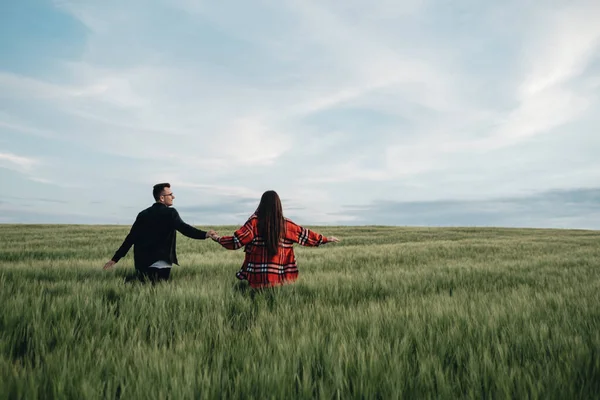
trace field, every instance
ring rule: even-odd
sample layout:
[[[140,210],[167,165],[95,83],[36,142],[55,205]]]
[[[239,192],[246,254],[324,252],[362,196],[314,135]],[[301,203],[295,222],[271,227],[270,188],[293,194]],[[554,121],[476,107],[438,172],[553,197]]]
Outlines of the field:
[[[234,398],[383,398],[510,398],[577,399],[596,398],[600,392],[600,231],[470,228],[318,227],[314,230],[343,239],[341,243],[296,250],[301,276],[296,284],[255,292],[233,278],[243,259],[242,251],[226,251],[211,241],[195,241],[178,235],[179,267],[175,265],[170,283],[154,286],[123,282],[133,269],[132,252],[110,272],[101,269],[121,243],[129,227],[118,226],[52,226],[0,225],[0,397],[9,399],[98,398],[147,399]],[[230,235],[234,227],[219,227],[217,232]]]

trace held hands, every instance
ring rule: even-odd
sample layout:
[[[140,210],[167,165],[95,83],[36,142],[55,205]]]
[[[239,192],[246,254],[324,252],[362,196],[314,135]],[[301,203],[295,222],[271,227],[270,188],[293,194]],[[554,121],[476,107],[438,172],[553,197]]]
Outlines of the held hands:
[[[113,267],[116,263],[115,261],[111,260],[109,261],[104,265],[103,269],[106,270],[107,270]]]
[[[212,240],[217,241],[221,238],[220,237],[214,230],[210,230],[207,232],[207,236],[211,238]]]

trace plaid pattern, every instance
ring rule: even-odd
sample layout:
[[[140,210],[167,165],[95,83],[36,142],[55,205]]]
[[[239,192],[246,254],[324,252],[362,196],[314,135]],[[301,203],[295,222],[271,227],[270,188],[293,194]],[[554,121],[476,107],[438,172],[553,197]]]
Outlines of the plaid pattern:
[[[222,236],[218,242],[228,250],[236,250],[245,246],[245,258],[241,269],[236,274],[237,279],[248,280],[251,287],[256,288],[278,285],[296,280],[299,275],[293,248],[294,242],[304,246],[315,247],[328,242],[327,238],[322,235],[302,227],[285,218],[285,234],[280,244],[278,254],[269,257],[263,238],[258,235],[258,220],[255,214],[231,236]]]

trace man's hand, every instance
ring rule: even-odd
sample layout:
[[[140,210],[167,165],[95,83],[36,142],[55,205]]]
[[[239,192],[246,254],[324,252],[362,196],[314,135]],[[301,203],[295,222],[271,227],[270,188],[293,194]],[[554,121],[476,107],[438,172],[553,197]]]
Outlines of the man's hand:
[[[216,231],[212,230],[210,231],[209,232],[209,236],[212,240],[217,241],[221,238],[220,237],[217,233]]]
[[[107,270],[113,267],[116,263],[115,261],[111,260],[109,261],[104,265],[103,269],[106,270]]]
[[[341,240],[336,237],[332,236],[328,238],[328,242],[338,242]]]

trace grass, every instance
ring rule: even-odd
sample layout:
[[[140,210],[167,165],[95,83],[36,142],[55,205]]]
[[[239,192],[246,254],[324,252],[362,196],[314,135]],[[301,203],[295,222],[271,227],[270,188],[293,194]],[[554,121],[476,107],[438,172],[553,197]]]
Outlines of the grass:
[[[321,227],[314,230],[341,238],[343,242],[311,249],[296,248],[301,280],[289,286],[254,292],[234,279],[244,254],[225,250],[210,241],[195,241],[179,235],[177,248],[182,266],[175,266],[170,283],[154,286],[122,283],[133,268],[131,252],[112,272],[101,268],[120,244],[129,228],[116,226],[0,225],[0,392],[3,398],[149,399],[218,398],[502,398],[581,399],[596,398],[600,388],[600,231],[469,228]],[[232,233],[234,227],[219,227],[218,233]]]

